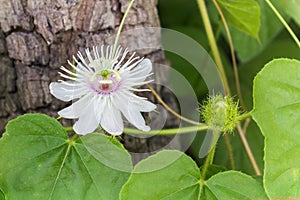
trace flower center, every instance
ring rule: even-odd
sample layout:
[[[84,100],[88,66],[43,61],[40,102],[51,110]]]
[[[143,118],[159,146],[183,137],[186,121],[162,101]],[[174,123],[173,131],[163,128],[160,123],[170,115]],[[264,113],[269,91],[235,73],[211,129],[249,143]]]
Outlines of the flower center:
[[[110,71],[106,70],[102,70],[101,72],[96,74],[91,78],[90,83],[91,89],[98,94],[105,95],[109,95],[118,90],[120,86],[121,80],[121,78],[118,72],[113,70]]]
[[[99,89],[102,90],[107,91],[111,89],[112,89],[113,85],[113,81],[111,80],[100,80],[99,83]]]

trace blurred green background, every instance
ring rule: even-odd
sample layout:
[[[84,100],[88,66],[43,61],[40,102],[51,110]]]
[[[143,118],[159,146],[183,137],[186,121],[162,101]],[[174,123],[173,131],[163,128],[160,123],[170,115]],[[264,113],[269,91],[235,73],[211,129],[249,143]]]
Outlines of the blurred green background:
[[[277,17],[263,0],[257,0],[260,8],[260,27],[259,34],[260,42],[256,39],[236,29],[229,24],[237,60],[243,98],[249,112],[252,108],[252,86],[254,77],[264,65],[273,59],[282,57],[287,58],[294,58],[300,60],[300,51],[296,44],[280,22]],[[158,10],[162,27],[176,30],[187,35],[192,38],[200,44],[211,54],[211,51],[203,25],[199,9],[196,0],[158,0]],[[236,90],[229,45],[227,41],[227,37],[217,11],[211,1],[206,1],[209,14],[224,66],[233,95],[236,97]],[[171,63],[171,67],[182,73],[190,83],[198,97],[200,103],[207,97],[208,91],[204,81],[192,65],[182,58],[170,52],[165,52],[166,57]],[[274,4],[298,36],[300,35],[300,2],[296,0],[291,1],[281,0],[272,0]],[[229,136],[232,147],[236,169],[253,175],[254,172],[237,133],[234,133]],[[247,130],[246,136],[260,168],[263,170],[263,147],[264,143],[262,134],[253,120],[252,120]],[[218,143],[214,163],[219,165],[223,165],[231,169],[229,158],[225,142],[222,136]],[[198,134],[187,153],[193,157],[200,166],[204,161],[198,158],[198,154],[204,137],[205,132]]]

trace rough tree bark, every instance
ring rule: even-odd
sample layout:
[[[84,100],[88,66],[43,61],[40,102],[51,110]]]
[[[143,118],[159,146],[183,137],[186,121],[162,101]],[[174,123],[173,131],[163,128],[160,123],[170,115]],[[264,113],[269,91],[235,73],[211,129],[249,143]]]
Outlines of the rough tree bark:
[[[8,120],[24,113],[33,112],[39,112],[48,114],[57,117],[57,111],[66,106],[66,103],[60,101],[51,96],[48,86],[50,82],[59,80],[57,71],[60,66],[66,66],[67,59],[71,59],[76,52],[92,46],[106,43],[106,38],[112,34],[115,34],[119,25],[124,12],[130,0],[47,0],[43,1],[39,0],[0,0],[0,22],[1,26],[0,33],[0,133],[4,131],[4,127]],[[156,8],[157,0],[136,0],[131,10],[125,23],[124,30],[132,29],[137,27],[160,26]],[[138,46],[150,43],[157,45],[156,50],[146,50],[139,52],[140,55],[148,57],[154,62],[158,62],[162,63],[164,59],[164,55],[160,48],[160,33],[144,32],[142,36],[129,39],[126,37],[120,37],[120,44],[127,44],[131,42]],[[145,152],[152,151],[168,143],[171,137],[154,137],[147,139],[140,139],[128,136],[124,136],[123,141],[129,150],[135,152]],[[158,87],[155,88],[170,102],[175,102],[169,94]],[[169,119],[165,127],[174,125],[174,118]],[[64,123],[71,124],[72,122],[64,120]],[[150,94],[149,98],[153,101],[155,100]],[[135,160],[142,159],[136,155]]]

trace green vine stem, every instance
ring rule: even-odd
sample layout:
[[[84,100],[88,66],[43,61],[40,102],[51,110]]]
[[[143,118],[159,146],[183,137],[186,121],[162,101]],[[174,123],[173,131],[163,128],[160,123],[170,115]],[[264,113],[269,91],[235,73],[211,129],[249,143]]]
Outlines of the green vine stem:
[[[211,46],[212,53],[213,55],[221,77],[226,93],[227,94],[230,96],[231,96],[231,94],[230,90],[224,69],[220,55],[217,45],[215,40],[214,35],[208,15],[206,7],[204,0],[197,0],[202,17],[209,42]]]
[[[204,0],[197,0],[198,4],[201,14],[204,25],[207,35],[215,61],[217,65],[226,93],[229,96],[231,96],[231,92],[228,83],[226,75],[223,66],[222,62],[216,42],[214,36],[209,18],[206,6]],[[242,143],[249,158],[251,162],[253,168],[256,174],[257,175],[261,175],[261,172],[259,168],[246,138],[241,127],[240,123],[238,123],[237,127],[238,133],[242,141]]]
[[[214,156],[215,150],[214,152],[215,146],[209,153],[207,157],[206,158],[205,163],[204,163],[201,175],[201,179],[204,180],[205,180],[205,178],[207,171],[208,167],[211,163],[211,159],[212,161]]]
[[[251,117],[251,112],[247,112],[249,113],[245,113],[241,115],[237,118],[237,121],[241,121]]]
[[[70,140],[71,142],[75,142],[79,137],[79,135],[78,134],[74,134],[71,138]],[[73,129],[73,128],[72,127],[72,129]]]
[[[126,10],[122,19],[119,27],[117,33],[114,44],[113,48],[113,52],[112,55],[114,55],[117,47],[120,34],[124,24],[126,18],[129,12],[130,8],[131,8],[133,3],[134,3],[134,0],[131,0]]]
[[[158,130],[153,130],[146,132],[141,131],[137,129],[127,128],[124,129],[124,133],[128,134],[145,135],[167,135],[180,134],[191,133],[191,132],[207,130],[208,128],[208,126],[202,124],[197,126],[192,126],[179,128],[175,128]],[[73,131],[73,127],[64,127],[64,130],[67,132],[71,132]]]
[[[72,126],[68,127],[64,127],[64,130],[67,132],[73,132],[74,131]]]
[[[258,166],[254,156],[248,143],[245,135],[242,131],[242,129],[240,125],[238,125],[237,128],[239,133],[242,133],[238,135],[240,136],[240,138],[247,153],[254,170],[256,174],[256,175],[261,176],[262,174]]]
[[[144,132],[136,129],[126,128],[124,129],[124,133],[129,134],[133,134],[150,135],[165,135],[180,134],[191,133],[191,132],[207,130],[208,128],[208,126],[204,125],[199,125],[197,126],[193,126],[178,128],[165,129],[159,130],[151,130],[147,132]]]
[[[233,43],[231,35],[227,22],[223,13],[216,0],[212,0],[212,1],[216,8],[221,18],[221,20],[223,24],[227,35],[228,41],[230,48],[231,58],[233,66],[235,81],[238,97],[242,108],[246,111],[246,106],[244,102],[242,94],[241,89],[239,78],[239,76],[236,59],[234,49]]]
[[[227,151],[229,156],[230,165],[232,170],[235,170],[236,168],[234,160],[232,146],[231,146],[229,137],[227,136],[228,137],[224,137],[225,142]]]
[[[213,162],[215,152],[216,144],[217,141],[219,137],[220,132],[215,130],[213,132],[213,143],[212,141],[213,146],[212,146],[210,151],[209,152],[208,156],[207,156],[204,164],[203,167],[201,175],[201,176],[204,181],[207,172],[208,166],[212,164]]]
[[[288,24],[281,15],[275,7],[271,2],[270,0],[265,0],[269,6],[279,19],[281,22],[285,27],[294,40],[300,49],[300,42],[299,40],[293,31]]]

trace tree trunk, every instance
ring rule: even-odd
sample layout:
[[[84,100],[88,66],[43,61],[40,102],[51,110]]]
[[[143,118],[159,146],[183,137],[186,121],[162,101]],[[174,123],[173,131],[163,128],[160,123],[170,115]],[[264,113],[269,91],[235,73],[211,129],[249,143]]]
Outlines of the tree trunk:
[[[68,105],[54,98],[50,93],[48,87],[50,82],[58,80],[58,67],[67,65],[67,59],[72,60],[72,56],[76,54],[78,50],[83,51],[85,48],[107,43],[106,39],[111,35],[115,34],[128,4],[129,0],[6,0],[0,0],[0,21],[1,25],[0,34],[0,133],[4,131],[4,127],[8,120],[25,113],[34,112],[46,113],[57,118],[57,111]],[[124,30],[133,29],[137,27],[160,26],[156,8],[157,0],[136,0],[125,22]],[[126,44],[130,46],[141,46],[148,42],[157,44],[157,49],[138,51],[141,56],[147,56],[154,62],[163,63],[164,55],[160,48],[160,33],[144,32],[142,37],[136,37],[130,40],[126,37],[120,37],[120,44]],[[144,139],[127,136],[123,136],[123,141],[128,149],[132,152],[150,152],[167,144],[173,138],[167,137],[155,137]],[[156,87],[159,93],[170,102],[175,102],[168,92],[163,92],[160,87]],[[167,121],[167,127],[174,125],[175,121],[173,117]],[[137,161],[145,156],[135,155],[133,160]],[[72,121],[62,120],[65,125],[71,125]],[[153,96],[149,96],[150,100],[154,101]]]

